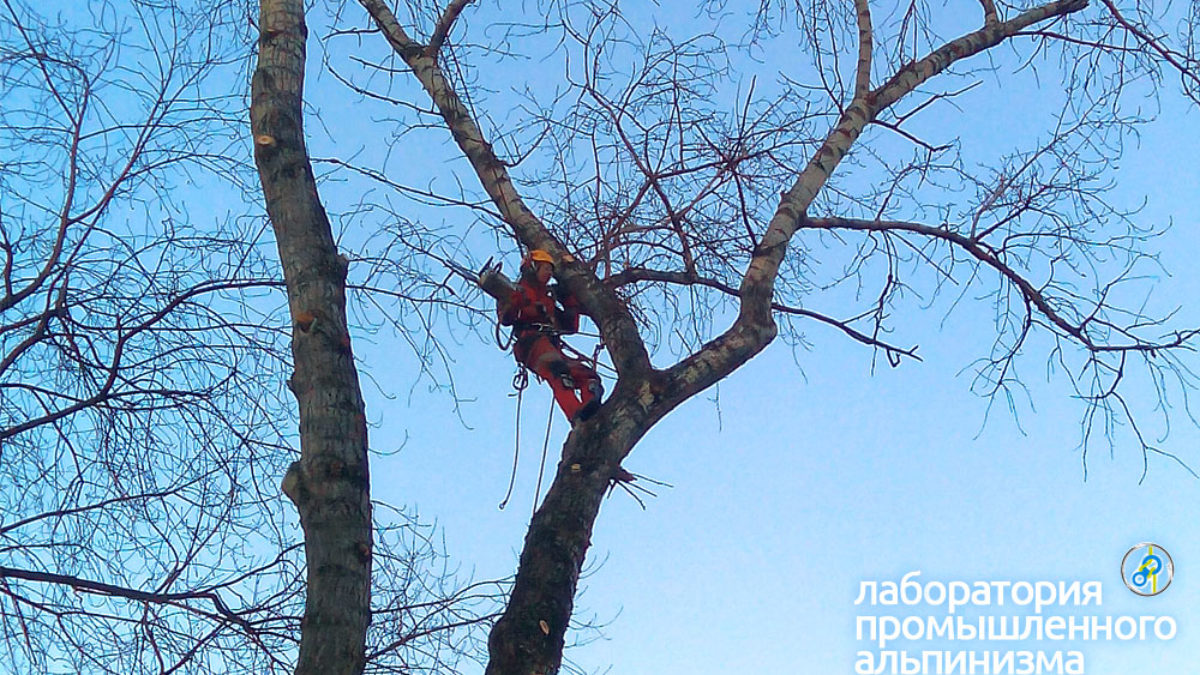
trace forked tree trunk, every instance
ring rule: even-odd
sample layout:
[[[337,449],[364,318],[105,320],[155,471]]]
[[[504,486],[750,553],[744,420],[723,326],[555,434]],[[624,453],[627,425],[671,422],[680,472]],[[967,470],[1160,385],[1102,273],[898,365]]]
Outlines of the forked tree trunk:
[[[596,417],[575,429],[567,441],[555,481],[532,522],[524,546],[510,604],[490,635],[488,675],[553,675],[558,672],[575,590],[604,490],[635,443],[670,410],[725,377],[762,350],[776,335],[771,309],[774,282],[790,239],[805,221],[809,206],[866,125],[880,112],[959,59],[982,52],[1034,24],[1084,8],[1087,0],[1056,0],[1027,11],[1003,23],[991,12],[984,27],[950,42],[904,68],[873,91],[864,75],[870,73],[870,25],[866,2],[858,2],[862,48],[855,98],[787,192],[759,244],[742,283],[740,313],[732,328],[668,370],[625,369],[614,393]],[[601,326],[614,325],[613,317],[592,315]],[[605,335],[610,349],[624,347],[610,335]],[[461,142],[468,157],[470,145]],[[486,184],[487,173],[478,171]],[[387,21],[379,24],[387,32]]]
[[[301,459],[289,468],[282,487],[297,507],[304,533],[307,565],[307,594],[296,675],[356,675],[364,669],[366,631],[370,621],[371,515],[364,406],[353,361],[345,311],[346,259],[338,254],[326,213],[320,203],[304,139],[302,109],[306,30],[303,0],[261,0],[259,57],[252,84],[251,122],[256,160],[283,268],[292,320],[294,373],[288,383],[299,404]]]

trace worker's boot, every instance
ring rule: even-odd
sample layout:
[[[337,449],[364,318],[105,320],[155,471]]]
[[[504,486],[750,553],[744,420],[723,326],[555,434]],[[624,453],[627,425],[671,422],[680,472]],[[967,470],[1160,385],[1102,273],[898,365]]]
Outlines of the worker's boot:
[[[603,387],[601,381],[597,378],[589,378],[586,382],[581,394],[581,401],[582,405],[573,421],[585,421],[594,415],[600,407],[603,394]]]

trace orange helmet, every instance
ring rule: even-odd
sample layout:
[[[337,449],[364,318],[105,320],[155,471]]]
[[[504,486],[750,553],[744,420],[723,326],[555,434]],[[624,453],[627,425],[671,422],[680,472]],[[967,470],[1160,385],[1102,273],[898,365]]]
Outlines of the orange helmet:
[[[531,266],[535,262],[544,262],[550,264],[551,266],[555,266],[555,261],[552,255],[548,252],[542,249],[534,249],[529,252],[525,258],[524,263]]]

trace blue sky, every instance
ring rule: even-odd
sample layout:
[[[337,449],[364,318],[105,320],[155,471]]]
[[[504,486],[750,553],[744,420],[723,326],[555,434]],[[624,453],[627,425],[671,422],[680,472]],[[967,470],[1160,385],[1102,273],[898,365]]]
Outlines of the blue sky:
[[[619,490],[606,501],[598,521],[577,607],[578,619],[601,624],[603,637],[567,651],[572,664],[589,673],[852,673],[857,651],[872,646],[855,640],[855,617],[871,609],[853,604],[862,581],[894,581],[917,569],[923,581],[1101,581],[1105,603],[1063,614],[1168,615],[1178,620],[1178,636],[1170,642],[993,644],[994,649],[1082,650],[1089,675],[1126,675],[1147,666],[1167,675],[1193,674],[1200,647],[1200,523],[1195,514],[1200,481],[1166,458],[1152,457],[1144,480],[1141,454],[1127,433],[1117,433],[1111,455],[1099,444],[1085,463],[1079,449],[1081,408],[1061,379],[1046,378],[1044,342],[1034,341],[1021,365],[1033,404],[1018,405],[1019,424],[1008,411],[970,393],[971,364],[992,342],[989,304],[966,302],[948,316],[949,296],[923,311],[912,304],[896,315],[897,342],[921,345],[922,361],[873,368],[870,350],[816,323],[805,331],[812,349],[793,351],[780,341],[719,385],[673,412],[647,435],[624,465],[634,473],[671,484],[641,506]],[[535,497],[541,440],[548,413],[554,421],[546,472],[551,473],[567,428],[542,385],[533,384],[524,398],[517,486],[508,509],[497,509],[508,483],[516,428],[512,357],[491,345],[490,328],[474,335],[456,324],[443,337],[451,348],[459,404],[425,378],[403,340],[385,332],[355,335],[371,425],[373,496],[436,521],[448,552],[464,578],[487,579],[512,575]],[[1155,243],[1169,272],[1148,280],[1163,307],[1181,306],[1177,326],[1200,326],[1200,272],[1193,263],[1200,238],[1194,201],[1200,181],[1200,116],[1180,104],[1168,77],[1160,118],[1119,159],[1117,199],[1132,205],[1148,200],[1139,221],[1176,227]],[[934,107],[917,121],[921,131],[951,137],[972,132],[967,155],[984,157],[1010,149],[1026,128],[1048,123],[1054,89],[1028,72],[1014,76],[1000,57],[996,74],[954,106]],[[378,122],[391,108],[349,99],[321,66],[321,49],[312,40],[307,103],[324,121],[309,120],[314,155],[374,159],[385,150]],[[1170,550],[1177,574],[1169,590],[1155,598],[1138,598],[1123,587],[1117,571],[1126,549],[1151,540]],[[421,185],[424,176],[472,178],[443,130],[434,128],[413,142],[391,177]],[[381,195],[359,183],[329,181],[322,186],[325,201],[336,214]],[[1200,468],[1200,432],[1178,414],[1164,446]],[[435,225],[460,228],[465,218],[402,203],[396,208]],[[765,70],[791,68],[798,54],[780,51],[758,65]],[[479,238],[471,254],[480,260],[496,252]],[[1129,391],[1139,406],[1152,406],[1152,391]],[[671,27],[686,32],[696,25],[675,15]],[[921,651],[923,644],[900,642],[895,648]],[[489,110],[504,125],[509,110]],[[544,66],[548,86],[559,70]],[[854,184],[853,166],[838,174]]]
[[[1200,642],[1200,594],[1191,562],[1200,558],[1195,510],[1196,479],[1164,460],[1155,460],[1140,486],[1141,455],[1128,444],[1090,458],[1088,481],[1083,481],[1076,408],[1058,392],[1037,393],[1038,413],[1023,415],[1024,436],[1003,413],[981,430],[985,402],[967,393],[959,362],[940,357],[932,342],[925,363],[870,373],[865,351],[836,338],[820,340],[812,354],[801,356],[803,377],[784,348],[771,349],[721,385],[719,406],[697,399],[671,415],[650,433],[625,464],[632,471],[673,484],[643,509],[619,492],[602,509],[578,608],[606,622],[606,639],[570,652],[571,659],[589,671],[678,673],[717,672],[812,673],[852,672],[857,591],[860,580],[895,580],[914,569],[926,580],[1102,581],[1105,589],[1103,614],[1168,614],[1178,619],[1179,636],[1165,644],[1078,645],[1088,658],[1088,674],[1127,674],[1153,656],[1161,673],[1188,673]],[[514,401],[506,397],[511,366],[506,356],[483,347],[463,365],[480,371],[480,379],[458,384],[479,401],[463,406],[467,430],[433,397],[372,407],[389,421],[374,433],[377,445],[401,424],[411,436],[402,453],[374,462],[375,497],[415,505],[442,525],[450,553],[479,578],[511,573],[527,521],[548,401],[543,391],[531,390],[525,401],[524,445],[516,495],[506,512],[495,509],[506,484],[512,444]],[[1123,589],[1116,570],[1127,547],[1147,539],[1167,547],[1176,561],[1176,581],[1162,597],[1139,599]],[[1180,425],[1169,446],[1194,458],[1197,433]],[[558,418],[551,444],[551,466],[566,426]],[[979,337],[947,329],[941,336],[945,342]]]
[[[1042,643],[1041,649],[1080,649],[1092,675],[1123,675],[1152,662],[1159,673],[1191,673],[1200,643],[1200,587],[1195,571],[1200,560],[1200,530],[1194,513],[1199,482],[1170,461],[1154,457],[1141,484],[1141,455],[1125,438],[1111,453],[1092,452],[1085,483],[1079,441],[1080,406],[1033,368],[1027,377],[1037,411],[1022,411],[1020,432],[1007,411],[994,409],[985,426],[986,401],[969,394],[965,355],[987,338],[986,311],[960,311],[940,330],[935,312],[907,318],[927,360],[870,372],[870,352],[820,327],[812,329],[813,351],[796,354],[777,344],[719,386],[719,406],[702,396],[672,414],[650,433],[625,463],[631,471],[673,484],[643,509],[619,491],[606,502],[599,519],[578,609],[604,623],[604,639],[569,652],[570,659],[589,672],[684,674],[701,672],[850,673],[860,644],[854,640],[855,599],[860,580],[895,580],[914,569],[926,580],[1102,581],[1105,615],[1172,615],[1179,623],[1178,637],[1168,643]],[[511,574],[528,519],[549,398],[534,386],[524,400],[523,445],[516,493],[507,511],[496,510],[507,482],[514,434],[515,401],[510,396],[511,357],[481,343],[459,355],[459,394],[469,399],[457,420],[444,395],[417,390],[394,401],[371,400],[375,447],[385,449],[403,433],[409,437],[400,454],[374,460],[374,496],[388,502],[414,505],[441,525],[450,554],[477,579]],[[1135,597],[1122,586],[1116,570],[1127,547],[1148,539],[1167,547],[1176,561],[1176,580],[1164,595],[1149,599]],[[1193,215],[1179,207],[1175,230],[1164,243],[1164,263],[1176,273],[1160,287],[1184,305],[1183,325],[1200,323],[1200,305],[1193,303],[1200,277],[1188,262],[1197,241]],[[1177,187],[1200,184],[1184,167],[1194,137],[1162,135],[1143,142],[1146,162],[1178,160]],[[1182,422],[1174,427],[1167,446],[1197,464],[1197,430]],[[551,470],[566,426],[556,415],[549,459]],[[1141,186],[1173,202],[1169,182]],[[414,374],[402,370],[385,379],[409,382]],[[995,648],[1030,648],[998,642]]]
[[[1100,581],[1104,591],[1103,606],[1063,610],[1062,614],[1169,615],[1178,620],[1179,634],[1172,642],[994,643],[969,649],[1080,650],[1091,675],[1123,675],[1151,664],[1158,673],[1191,674],[1200,645],[1200,590],[1194,570],[1200,558],[1200,531],[1194,511],[1200,482],[1166,459],[1153,456],[1143,482],[1141,453],[1119,432],[1111,456],[1099,445],[1089,455],[1087,481],[1079,448],[1081,408],[1060,380],[1047,381],[1043,352],[1023,361],[1034,407],[1019,406],[1019,426],[1001,404],[987,414],[987,402],[969,393],[969,363],[991,344],[988,305],[961,306],[946,320],[944,303],[903,315],[897,326],[903,342],[920,344],[924,362],[872,369],[870,351],[819,325],[808,330],[813,349],[794,353],[778,343],[720,385],[677,410],[654,429],[626,461],[627,469],[674,486],[660,489],[644,510],[619,491],[602,508],[577,606],[580,616],[604,624],[604,638],[569,651],[568,658],[588,673],[851,673],[857,651],[871,646],[855,640],[855,616],[871,609],[852,605],[862,580],[898,581],[908,571],[921,570],[923,581]],[[458,394],[467,399],[457,417],[444,394],[409,388],[415,369],[372,370],[400,398],[369,401],[376,449],[405,448],[373,465],[375,497],[412,506],[441,525],[449,552],[476,579],[512,573],[531,507],[549,398],[537,385],[526,393],[517,489],[509,509],[498,511],[512,459],[515,400],[509,396],[512,358],[488,344],[469,340],[456,354]],[[1168,305],[1180,304],[1179,325],[1200,325],[1200,275],[1191,263],[1200,240],[1190,202],[1200,178],[1195,168],[1197,117],[1168,98],[1162,120],[1121,158],[1119,196],[1133,203],[1148,196],[1144,222],[1176,221],[1173,232],[1157,243],[1170,276],[1152,282]],[[1003,104],[983,98],[932,114],[924,122],[932,127],[992,123],[997,147],[1029,118],[1006,113],[1040,94],[997,75],[1006,90]],[[1138,598],[1122,587],[1117,568],[1127,548],[1147,539],[1167,547],[1176,562],[1176,580],[1164,595]],[[1200,466],[1197,430],[1178,418],[1164,446]],[[548,471],[552,470],[567,425],[555,415]],[[357,349],[368,365],[391,347],[384,339],[377,349]],[[897,649],[946,648],[901,641]]]

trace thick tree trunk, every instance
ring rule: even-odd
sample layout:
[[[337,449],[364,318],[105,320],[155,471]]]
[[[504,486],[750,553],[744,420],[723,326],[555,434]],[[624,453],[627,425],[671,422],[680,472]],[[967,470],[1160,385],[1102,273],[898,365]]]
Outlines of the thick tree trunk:
[[[305,538],[307,565],[307,593],[296,675],[349,675],[363,672],[365,657],[365,637],[370,618],[371,516],[364,407],[351,351],[345,309],[346,259],[338,254],[326,214],[320,202],[304,140],[302,105],[306,31],[303,0],[261,0],[259,58],[252,85],[251,119],[256,160],[283,267],[293,326],[294,374],[288,383],[299,404],[301,459],[289,468],[282,487],[298,509]]]
[[[661,372],[646,377],[621,379],[595,418],[576,424],[566,441],[554,481],[532,520],[524,543],[515,584],[506,610],[489,635],[490,660],[485,675],[551,675],[559,671],[576,589],[601,503],[613,481],[630,478],[620,464],[646,432],[677,404]]]
[[[602,499],[612,480],[620,471],[620,462],[632,447],[634,439],[609,432],[613,418],[624,416],[610,408],[589,422],[578,425],[567,439],[555,478],[542,504],[533,517],[525,540],[516,581],[505,612],[489,635],[490,660],[485,675],[549,675],[559,670],[577,584]]]
[[[506,611],[490,633],[487,675],[522,673],[547,675],[558,671],[572,610],[575,590],[601,500],[609,483],[609,474],[603,471],[572,469],[569,463],[559,465],[557,476],[541,507],[536,512],[525,539],[518,575]]]

